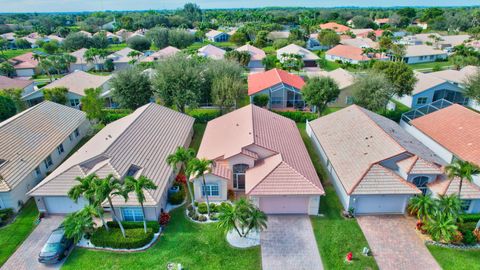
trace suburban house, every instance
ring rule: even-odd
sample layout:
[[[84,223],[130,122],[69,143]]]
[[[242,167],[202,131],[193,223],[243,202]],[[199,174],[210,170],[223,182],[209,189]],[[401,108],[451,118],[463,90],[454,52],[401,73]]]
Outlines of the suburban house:
[[[446,164],[441,158],[393,121],[356,105],[352,105],[341,110],[307,123],[307,132],[318,152],[325,167],[330,175],[336,191],[345,210],[351,209],[357,214],[404,214],[409,198],[414,195],[428,192],[428,184],[444,174],[442,166]]]
[[[85,52],[89,49],[83,48],[80,49],[75,51],[69,54],[75,57],[76,59],[75,63],[71,63],[69,69],[70,73],[76,70],[87,71],[93,68],[95,64],[92,62],[87,61],[85,57]]]
[[[305,67],[316,67],[317,65],[316,61],[320,58],[315,54],[307,49],[295,44],[291,44],[277,50],[277,58],[281,62],[285,61],[288,58],[290,58],[290,55],[297,55],[301,56],[302,59]]]
[[[290,35],[290,31],[286,30],[284,31],[272,31],[267,35],[267,39],[273,41],[281,39],[288,39],[289,35]]]
[[[412,36],[408,36],[401,40],[406,44],[411,45],[416,45],[423,44],[428,45],[440,50],[450,50],[454,47],[462,44],[470,39],[470,35],[441,35],[437,33],[424,33],[418,34]]]
[[[58,166],[78,142],[89,132],[90,124],[84,112],[49,101],[45,101],[14,116],[0,123],[0,209],[13,208],[16,212],[29,198],[27,192],[34,188],[41,180]]]
[[[306,42],[306,47],[307,49],[312,51],[319,50],[326,50],[330,48],[329,46],[322,45],[319,40],[318,37],[319,37],[319,33],[311,33],[307,41]]]
[[[443,51],[444,50],[439,50],[427,45],[413,45],[409,46],[406,46],[406,53],[403,59],[405,63],[412,64],[419,63],[434,62],[440,60],[446,60],[448,56],[447,52]]]
[[[224,32],[215,30],[211,30],[205,34],[206,37],[209,41],[214,42],[225,42],[229,40],[230,36],[230,35]]]
[[[122,37],[108,31],[103,30],[94,34],[93,36],[98,36],[96,35],[104,34],[108,41],[112,44],[120,42],[123,40]]]
[[[120,41],[125,41],[133,35],[133,32],[131,32],[125,29],[121,29],[116,32],[115,31],[115,35],[121,37]]]
[[[111,75],[107,76],[97,75],[78,70],[67,75],[52,82],[41,89],[21,97],[30,107],[44,100],[43,89],[50,89],[58,87],[64,87],[68,89],[67,98],[67,106],[79,109],[81,105],[81,98],[85,96],[85,89],[92,88],[102,88],[103,92],[102,95],[106,100],[106,107],[112,107],[113,103],[109,97],[110,91],[109,82],[112,77]]]
[[[378,29],[376,30],[374,30],[358,33],[356,35],[357,38],[368,38],[369,34],[372,33],[376,37],[374,38],[379,38],[383,35],[384,31],[385,30]]]
[[[441,99],[444,99],[454,103],[464,104],[465,105],[469,103],[469,98],[464,97],[462,88],[446,80],[433,75],[430,73],[415,72],[415,77],[417,78],[417,82],[412,92],[412,95],[405,95],[401,97],[396,97],[395,99],[407,106],[415,109],[426,105]]]
[[[22,96],[30,93],[34,91],[34,81],[32,80],[28,80],[11,78],[4,76],[0,76],[0,90],[7,89],[21,89],[22,91]]]
[[[329,61],[334,61],[347,62],[353,64],[358,64],[363,62],[367,62],[374,59],[377,60],[388,60],[388,57],[382,55],[377,53],[364,53],[364,49],[348,45],[339,44],[326,52],[325,55],[325,59]]]
[[[328,104],[329,107],[346,107],[353,104],[353,87],[356,79],[354,75],[348,71],[341,68],[338,68],[332,71],[322,71],[316,74],[320,76],[329,77],[333,79],[338,85],[340,89],[340,93],[336,100]]]
[[[166,159],[178,146],[188,147],[192,137],[194,118],[159,105],[151,103],[139,108],[129,115],[111,123],[106,126],[32,190],[29,195],[34,197],[39,211],[50,214],[66,214],[82,209],[87,202],[82,197],[77,203],[71,200],[67,194],[70,189],[77,184],[76,177],[84,177],[94,174],[102,178],[111,174],[122,181],[125,177],[130,176],[137,178],[143,175],[153,181],[158,189],[144,191],[146,199],[145,204],[146,220],[158,220],[161,211],[165,209],[167,202],[167,193],[176,176],[173,168],[166,163]],[[135,195],[130,192],[127,203],[122,197],[113,197],[113,203],[123,221],[142,221],[144,217]]]
[[[304,108],[305,104],[302,98],[301,90],[305,83],[301,76],[292,74],[280,69],[273,69],[265,72],[249,74],[248,79],[248,93],[251,103],[253,103],[254,96],[259,95],[268,95],[269,99],[268,104],[268,109],[287,109]]]
[[[197,156],[214,161],[211,171],[205,175],[207,185],[203,186],[201,177],[193,178],[195,199],[203,202],[207,193],[210,201],[220,202],[228,199],[227,194],[232,192],[239,196],[246,196],[250,199],[263,211],[268,214],[302,214],[317,215],[319,210],[320,198],[325,193],[296,125],[294,121],[262,108],[253,105],[249,105],[208,122]]]
[[[181,50],[177,48],[172,46],[169,46],[162,49],[147,56],[140,61],[143,62],[152,62],[166,58],[176,55],[177,53],[181,51]]]
[[[344,45],[351,46],[363,49],[364,48],[369,48],[378,49],[379,45],[378,42],[376,42],[372,40],[369,38],[357,38],[359,37],[355,38],[343,39],[339,42]]]
[[[13,66],[15,70],[16,76],[21,77],[30,77],[41,72],[38,66],[38,61],[33,58],[33,52],[29,52],[15,57],[9,60],[9,61]]]
[[[199,49],[197,54],[198,56],[210,58],[215,60],[219,60],[223,59],[226,52],[226,51],[213,45],[209,44]]]
[[[118,71],[121,70],[125,69],[131,65],[131,61],[134,60],[139,60],[143,55],[144,54],[140,52],[139,51],[140,55],[138,57],[128,56],[133,52],[139,52],[128,47],[113,53],[108,56],[107,55],[107,59],[111,59],[113,62],[114,66],[114,70]]]
[[[86,36],[91,38],[92,36],[93,35],[89,32],[82,30],[81,30],[77,33],[80,33]]]
[[[374,23],[381,27],[382,26],[383,26],[390,23],[390,19],[388,18],[376,18],[374,21]]]
[[[420,27],[421,28],[424,30],[426,30],[428,28],[428,24],[427,22],[423,22],[418,19],[414,21],[414,23],[413,21],[411,25]]]
[[[320,29],[326,29],[331,30],[337,33],[338,34],[342,34],[351,30],[352,29],[344,25],[339,24],[335,22],[327,22],[329,23],[321,24],[320,25]]]
[[[264,66],[262,62],[262,61],[266,56],[265,52],[263,50],[248,44],[245,45],[240,47],[236,49],[237,51],[241,52],[245,51],[249,53],[251,57],[248,66],[250,68],[263,68]]]

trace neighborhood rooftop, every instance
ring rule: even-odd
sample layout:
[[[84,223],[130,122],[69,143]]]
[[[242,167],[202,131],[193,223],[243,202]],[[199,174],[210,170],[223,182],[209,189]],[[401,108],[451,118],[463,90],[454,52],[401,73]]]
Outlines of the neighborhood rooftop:
[[[106,76],[100,75],[95,75],[83,71],[77,70],[73,72],[59,79],[58,79],[47,85],[43,88],[49,89],[59,87],[64,87],[68,88],[68,91],[77,94],[81,96],[85,96],[85,89],[103,87],[101,86],[111,79],[111,75]]]
[[[280,69],[273,69],[268,71],[260,73],[250,74],[248,77],[248,94],[251,95],[273,86],[283,83],[289,85],[298,89],[301,89],[305,83],[303,79],[300,76],[292,74]]]

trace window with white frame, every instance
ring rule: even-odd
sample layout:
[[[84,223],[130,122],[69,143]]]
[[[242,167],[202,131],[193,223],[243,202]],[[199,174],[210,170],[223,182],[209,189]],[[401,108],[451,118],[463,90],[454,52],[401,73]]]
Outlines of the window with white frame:
[[[211,183],[213,184],[205,184],[207,185],[203,186],[202,185],[203,189],[202,195],[204,196],[208,195],[209,196],[219,196],[219,185],[215,183],[216,184]]]
[[[470,206],[472,202],[472,200],[461,200],[461,209],[466,212],[467,211],[470,209]]]
[[[70,105],[73,107],[78,107],[80,103],[79,99],[70,99]]]
[[[44,161],[45,166],[47,169],[54,164],[53,163],[51,156],[49,155]]]
[[[143,221],[144,219],[142,209],[139,207],[129,207],[127,208],[121,208],[124,221],[132,221],[136,222]]]
[[[63,152],[64,154],[64,151],[63,144],[61,144],[57,147],[57,151],[60,156]]]
[[[419,97],[417,100],[417,105],[419,105],[426,104],[428,100],[428,98],[426,97]]]
[[[427,186],[429,178],[425,176],[417,176],[419,177],[415,177],[412,182],[422,193],[423,194],[425,195],[427,191]]]

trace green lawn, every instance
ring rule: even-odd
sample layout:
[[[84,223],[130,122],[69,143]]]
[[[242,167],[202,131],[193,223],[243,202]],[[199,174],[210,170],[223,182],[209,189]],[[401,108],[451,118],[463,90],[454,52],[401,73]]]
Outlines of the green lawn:
[[[2,52],[4,56],[8,59],[10,59],[23,54],[29,52],[33,51],[33,49],[19,49],[15,50],[7,50]]]
[[[431,253],[440,265],[444,270],[467,270],[480,269],[480,250],[462,250],[452,249],[435,246],[427,245],[427,247]]]
[[[311,217],[314,232],[321,255],[323,263],[325,269],[378,269],[375,261],[373,257],[366,257],[361,254],[363,247],[368,247],[368,244],[356,220],[354,219],[344,219],[341,215],[342,206],[333,187],[329,181],[327,176],[321,164],[320,158],[315,151],[313,146],[305,130],[306,123],[296,123],[299,129],[310,156],[321,179],[327,196],[321,197],[320,212],[324,217]],[[351,264],[344,264],[344,258],[348,252],[353,252],[354,262]]]
[[[11,256],[20,245],[28,236],[32,232],[35,227],[34,222],[38,216],[38,211],[34,201],[33,200],[29,200],[22,209],[21,209],[14,222],[0,229],[0,266],[4,264],[9,257]]]
[[[191,148],[195,149],[195,151],[198,151],[202,138],[206,128],[206,123],[195,123],[194,126],[194,135],[190,145]]]
[[[442,62],[432,62],[426,63],[410,64],[409,66],[413,68],[414,70],[431,71],[434,67],[438,67],[437,66],[443,69],[447,69],[448,67],[452,66],[452,63],[449,61],[444,61]]]
[[[112,52],[114,52],[118,51],[127,47],[127,44],[125,43],[121,43],[117,44],[111,44],[108,46],[108,50]]]

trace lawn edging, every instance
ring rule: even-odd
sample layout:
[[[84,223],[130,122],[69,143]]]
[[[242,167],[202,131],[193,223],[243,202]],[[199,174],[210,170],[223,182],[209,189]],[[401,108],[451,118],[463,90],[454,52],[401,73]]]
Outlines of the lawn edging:
[[[436,246],[446,248],[462,250],[480,250],[480,243],[473,245],[462,245],[448,244],[442,243],[435,241],[430,240],[426,240],[425,243],[427,245]]]
[[[83,237],[76,246],[82,248],[94,250],[99,250],[115,252],[139,252],[147,250],[155,244],[159,238],[160,234],[161,235],[162,230],[161,227],[159,233],[155,233],[151,241],[146,245],[138,248],[128,249],[121,249],[106,247],[98,247],[92,244],[90,240]]]

